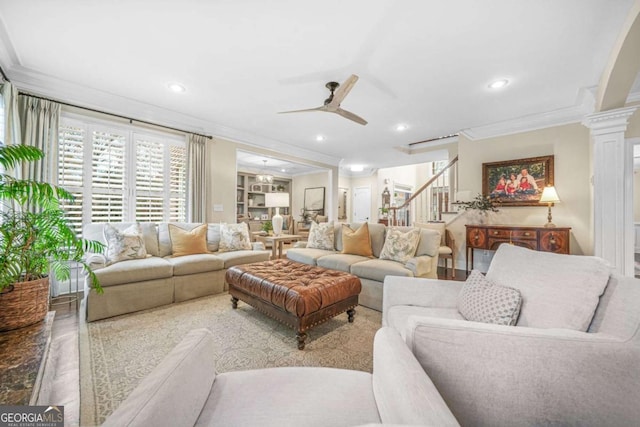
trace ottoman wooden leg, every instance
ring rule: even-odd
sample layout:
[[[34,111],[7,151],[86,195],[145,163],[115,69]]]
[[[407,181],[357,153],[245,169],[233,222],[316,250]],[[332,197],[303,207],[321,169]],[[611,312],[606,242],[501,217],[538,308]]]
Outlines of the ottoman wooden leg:
[[[239,299],[235,297],[231,297],[232,308],[237,310],[238,304]]]
[[[296,335],[296,336],[298,343],[298,349],[300,350],[304,350],[305,346],[305,341],[307,337],[307,334],[303,332],[298,332]]]
[[[356,312],[355,309],[349,309],[348,311],[347,309],[348,321],[349,323],[353,323],[354,319],[354,316]]]

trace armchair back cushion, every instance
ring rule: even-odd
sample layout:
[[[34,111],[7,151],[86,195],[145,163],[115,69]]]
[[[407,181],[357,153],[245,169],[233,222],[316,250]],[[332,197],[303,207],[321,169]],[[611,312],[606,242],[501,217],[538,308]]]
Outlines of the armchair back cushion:
[[[439,232],[441,236],[440,246],[446,246],[445,238],[446,232],[446,222],[431,222],[421,223],[417,222],[413,224],[415,227],[434,230]]]
[[[523,300],[520,315],[517,326],[540,328],[560,328],[587,331],[610,276],[610,268],[602,258],[587,256],[566,255],[536,251],[514,245],[502,244],[496,252],[486,276],[488,280],[498,285],[517,289],[521,292]]]

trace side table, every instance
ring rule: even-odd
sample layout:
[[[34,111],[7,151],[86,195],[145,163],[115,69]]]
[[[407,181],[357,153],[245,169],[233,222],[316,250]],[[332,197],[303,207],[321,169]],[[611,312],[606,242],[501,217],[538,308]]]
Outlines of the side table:
[[[278,236],[256,236],[256,240],[260,242],[267,243],[271,243],[272,249],[272,254],[271,259],[277,259],[282,258],[283,250],[283,245],[286,241],[288,243],[301,240],[302,236],[296,235],[282,234]]]

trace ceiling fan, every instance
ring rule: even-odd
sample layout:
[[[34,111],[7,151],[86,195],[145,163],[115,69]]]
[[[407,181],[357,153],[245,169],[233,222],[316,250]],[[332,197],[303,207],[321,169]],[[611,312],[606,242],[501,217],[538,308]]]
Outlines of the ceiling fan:
[[[324,105],[316,108],[298,110],[279,112],[278,114],[305,112],[310,112],[317,111],[334,113],[353,121],[362,125],[366,125],[368,122],[359,116],[340,107],[341,103],[351,90],[359,78],[357,75],[351,75],[342,85],[333,81],[329,82],[325,85],[331,92],[330,96],[324,101]]]

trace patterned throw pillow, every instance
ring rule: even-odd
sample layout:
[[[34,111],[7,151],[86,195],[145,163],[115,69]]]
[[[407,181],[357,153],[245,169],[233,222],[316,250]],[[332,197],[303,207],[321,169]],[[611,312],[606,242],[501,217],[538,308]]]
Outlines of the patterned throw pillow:
[[[106,224],[103,231],[106,244],[106,251],[105,256],[107,261],[107,265],[126,260],[139,259],[148,257],[142,233],[141,227],[139,223],[135,223],[126,229],[121,231],[109,224]]]
[[[415,255],[420,238],[420,229],[414,228],[407,231],[401,231],[400,229],[391,227],[387,231],[384,245],[379,258],[389,260],[405,263]]]
[[[511,326],[515,326],[519,316],[522,303],[522,298],[520,293],[517,289],[496,285],[489,281],[483,274],[476,270],[473,270],[467,279],[458,298],[458,310],[463,317],[469,321],[473,321]]]
[[[331,222],[321,223],[312,222],[309,233],[308,240],[306,247],[311,248],[327,250],[334,250],[334,224],[332,220]]]
[[[220,239],[219,252],[226,252],[242,250],[251,250],[252,248],[247,224],[244,222],[234,224],[222,224],[220,228]]]
[[[341,253],[357,255],[368,257],[373,257],[370,237],[368,223],[364,223],[361,227],[356,230],[351,229],[347,224],[342,224],[342,235],[343,249]]]
[[[206,237],[208,229],[207,224],[203,224],[194,228],[191,230],[186,230],[173,224],[169,224],[168,228],[171,241],[172,251],[172,257],[178,257],[188,255],[208,253]]]

